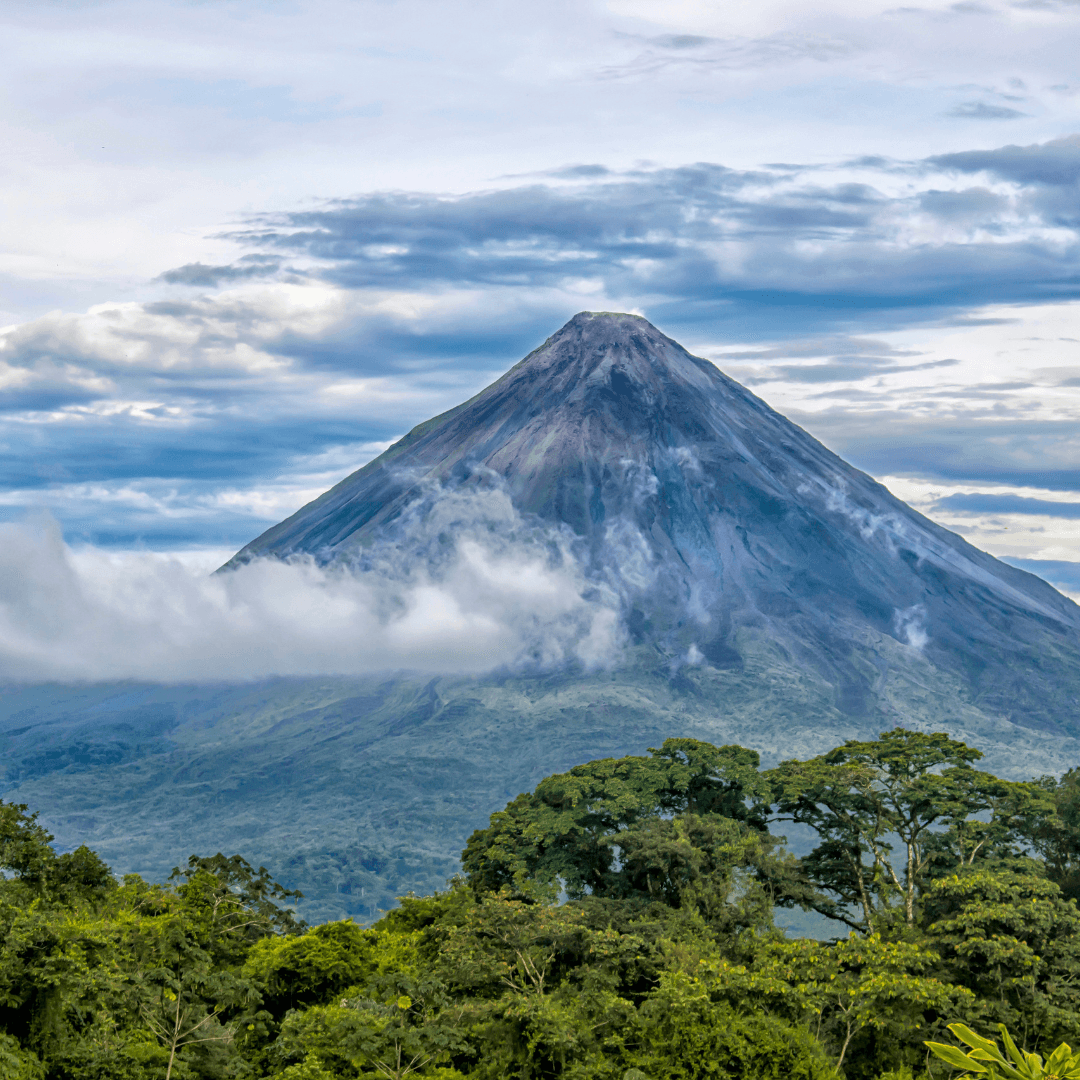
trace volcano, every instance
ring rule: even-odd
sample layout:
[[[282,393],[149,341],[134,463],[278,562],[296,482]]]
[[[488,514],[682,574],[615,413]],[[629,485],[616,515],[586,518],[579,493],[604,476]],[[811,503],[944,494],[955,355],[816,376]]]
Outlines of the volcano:
[[[0,745],[6,798],[30,804],[67,849],[86,842],[118,868],[160,877],[190,852],[239,852],[305,893],[304,918],[371,917],[410,889],[421,894],[444,885],[468,836],[509,800],[550,774],[594,758],[636,753],[678,735],[755,748],[765,763],[822,753],[848,738],[869,738],[894,725],[948,733],[983,751],[990,770],[1019,780],[1066,769],[1080,761],[1080,609],[1040,579],[998,561],[921,516],[704,360],[692,356],[641,317],[583,312],[476,398],[421,425],[379,457],[240,551],[223,571],[255,558],[310,559],[357,569],[404,563],[427,572],[477,531],[477,519],[458,515],[462,506],[512,503],[509,529],[572,564],[584,604],[604,604],[623,632],[615,660],[605,668],[572,661],[435,677],[405,673],[264,680],[236,685],[8,686],[0,696]]]
[[[571,534],[587,574],[616,588],[631,638],[669,660],[680,656],[718,669],[742,669],[748,652],[768,643],[794,666],[832,685],[835,707],[842,713],[903,721],[903,702],[890,701],[890,676],[914,666],[939,673],[926,692],[959,695],[982,711],[1024,726],[1075,734],[1080,668],[1080,608],[1039,578],[1000,562],[916,512],[705,360],[693,356],[640,316],[583,311],[478,396],[420,425],[376,459],[242,549],[228,566],[260,556],[311,556],[323,562],[360,559],[367,544],[387,536],[407,545],[403,515],[433,491],[498,484],[523,516]]]

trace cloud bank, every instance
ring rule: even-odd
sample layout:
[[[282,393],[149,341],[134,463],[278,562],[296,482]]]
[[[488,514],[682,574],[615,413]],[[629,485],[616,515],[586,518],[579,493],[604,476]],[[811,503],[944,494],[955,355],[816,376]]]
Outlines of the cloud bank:
[[[351,567],[318,567],[312,560],[256,560],[236,570],[210,576],[203,567],[151,553],[110,553],[97,549],[71,550],[54,521],[0,525],[0,679],[11,681],[93,681],[130,679],[163,682],[200,682],[256,678],[269,675],[364,674],[387,671],[478,673],[499,669],[548,669],[572,663],[589,668],[612,663],[618,656],[622,632],[614,599],[584,579],[562,536],[524,531],[504,495],[492,493],[471,498],[451,497],[441,514],[427,518],[418,551],[378,545]],[[450,543],[442,530],[448,512],[457,529]],[[438,552],[438,558],[422,558],[425,549]]]

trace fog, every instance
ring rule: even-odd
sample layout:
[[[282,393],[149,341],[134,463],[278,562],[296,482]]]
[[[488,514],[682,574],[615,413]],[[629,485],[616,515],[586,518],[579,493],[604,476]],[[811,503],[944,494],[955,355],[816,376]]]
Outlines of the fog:
[[[0,678],[9,681],[105,681],[128,679],[168,682],[232,680],[278,675],[359,674],[401,670],[436,673],[480,673],[498,669],[549,669],[572,663],[589,668],[611,664],[618,657],[622,632],[616,597],[586,580],[561,533],[524,528],[504,495],[490,492],[443,500],[441,514],[417,517],[408,546],[388,541],[368,549],[350,565],[322,566],[309,557],[288,561],[261,558],[232,571],[212,575],[198,561],[146,552],[115,552],[67,546],[55,522],[47,518],[0,527]]]

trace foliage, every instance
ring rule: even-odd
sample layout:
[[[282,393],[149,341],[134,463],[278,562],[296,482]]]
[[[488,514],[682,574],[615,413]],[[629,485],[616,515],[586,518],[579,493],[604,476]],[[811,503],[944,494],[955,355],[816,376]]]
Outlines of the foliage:
[[[766,1012],[741,1012],[726,1004],[715,1004],[703,980],[668,976],[643,1005],[636,1054],[637,1067],[644,1075],[681,1080],[703,1077],[763,1080],[833,1080],[838,1075],[820,1044],[806,1027],[788,1022]]]
[[[877,1075],[877,1071],[910,1056],[908,1048],[919,1046],[923,1036],[934,1031],[937,1017],[963,1007],[974,997],[966,990],[943,982],[930,973],[937,959],[933,953],[910,942],[886,941],[879,936],[852,936],[830,944],[809,939],[788,940],[775,936],[764,942],[749,965],[734,964],[721,958],[702,956],[683,964],[678,977],[707,987],[714,1001],[724,1002],[733,1008],[750,1007],[810,1030],[837,1066],[858,1075]],[[661,984],[677,976],[662,974]]]
[[[942,959],[942,972],[950,981],[969,988],[981,1002],[980,1013],[988,1021],[1008,1024],[1025,1043],[1038,1044],[1080,1038],[1080,914],[1074,901],[1063,899],[1057,885],[1033,873],[981,870],[952,876],[934,883],[926,902],[927,938]]]
[[[1052,777],[1043,777],[1039,783],[1052,802],[1053,813],[1041,815],[1030,823],[1027,834],[1032,847],[1042,860],[1047,877],[1061,888],[1063,896],[1080,901],[1080,768],[1070,770],[1056,780]]]
[[[899,919],[914,927],[922,892],[933,875],[996,858],[1016,856],[1031,829],[1031,822],[1052,814],[1052,805],[1043,785],[1010,783],[971,767],[982,753],[941,733],[929,734],[897,728],[868,743],[852,740],[822,756],[806,761],[786,761],[770,773],[780,818],[809,825],[817,832],[820,842],[802,864],[808,874],[833,899],[817,904],[818,910],[865,933]]]
[[[926,1043],[933,1054],[953,1067],[994,1080],[1080,1080],[1080,1053],[1074,1054],[1068,1044],[1062,1043],[1049,1056],[1045,1062],[1038,1054],[1026,1052],[1017,1048],[1005,1025],[997,1025],[1007,1056],[1002,1054],[995,1041],[981,1037],[964,1025],[959,1023],[949,1025],[950,1032],[960,1041],[972,1049],[966,1052],[950,1045],[933,1042]]]
[[[462,858],[468,880],[479,890],[496,891],[507,886],[522,898],[553,900],[563,888],[569,898],[608,897],[645,904],[656,900],[672,906],[693,905],[710,917],[741,928],[759,923],[761,909],[805,900],[806,887],[765,826],[770,791],[755,752],[736,746],[717,747],[692,739],[667,739],[660,749],[650,749],[649,756],[596,760],[544,779],[533,793],[522,795],[492,816],[490,827],[472,834]]]
[[[38,1058],[31,1052],[22,1049],[14,1037],[7,1034],[0,1034],[0,1075],[7,1080],[43,1080],[45,1072]]]
[[[370,928],[346,920],[307,928],[289,907],[299,895],[238,856],[192,857],[163,884],[115,877],[88,848],[60,854],[27,806],[0,805],[0,1076],[17,1080],[465,1080],[915,1080],[929,1044],[939,1049],[947,1019],[1007,1024],[1027,1046],[1048,1047],[1080,1037],[1080,913],[1070,892],[1080,842],[1076,776],[1012,784],[973,768],[979,753],[947,737],[899,730],[763,773],[753,751],[675,738],[647,755],[591,762],[542,781],[474,834],[463,858],[465,875],[429,897],[407,897]],[[784,937],[772,924],[772,909],[781,904],[811,907],[848,923],[850,934],[832,941]],[[796,861],[768,827],[786,819],[809,824],[819,836],[813,853]],[[1035,1066],[1028,1056],[993,1062],[1002,1078]],[[985,1061],[953,1047],[970,1072],[993,1077]],[[1069,1056],[1054,1050],[1041,1075],[1050,1076]]]

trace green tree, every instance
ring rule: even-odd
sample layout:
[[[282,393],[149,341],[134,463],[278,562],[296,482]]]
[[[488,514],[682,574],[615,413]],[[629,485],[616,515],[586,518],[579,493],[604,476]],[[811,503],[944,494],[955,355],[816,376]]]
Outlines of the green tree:
[[[400,974],[376,977],[365,987],[351,990],[335,1002],[288,1014],[275,1049],[277,1056],[290,1064],[280,1075],[297,1075],[290,1070],[306,1066],[315,1067],[336,1077],[379,1077],[385,1080],[403,1080],[412,1074],[423,1073],[447,1063],[454,1052],[464,1048],[464,1033],[452,1009],[444,986],[438,980]]]
[[[494,892],[508,887],[521,897],[552,900],[562,888],[572,900],[592,895],[642,903],[660,901],[671,906],[694,905],[710,917],[750,926],[768,920],[772,905],[803,899],[794,861],[780,852],[780,841],[768,834],[765,824],[770,789],[758,770],[758,754],[737,746],[717,747],[692,739],[670,739],[647,756],[597,760],[542,780],[533,793],[523,794],[492,816],[489,828],[473,833],[463,855],[464,870],[473,888]]]
[[[265,1008],[279,1020],[289,1009],[299,1009],[315,1004],[324,1004],[341,995],[348,988],[362,985],[377,969],[375,945],[379,932],[362,928],[348,920],[318,925],[301,934],[264,937],[253,945],[243,967],[243,974],[254,981],[260,990]]]
[[[6,1080],[45,1080],[45,1070],[37,1056],[31,1052],[24,1050],[13,1036],[0,1033],[0,1075]]]
[[[693,965],[683,967],[680,977],[707,987],[713,1000],[737,1009],[755,1009],[807,1027],[829,1052],[836,1067],[854,1075],[871,1076],[902,1061],[905,1053],[915,1061],[920,1040],[935,1032],[938,1018],[966,1009],[974,997],[968,990],[950,985],[935,976],[936,954],[912,942],[883,940],[879,935],[853,935],[831,944],[810,939],[787,940],[776,937],[764,943],[749,965],[734,964],[716,956],[700,956]]]
[[[643,1075],[658,1080],[825,1080],[835,1080],[837,1073],[822,1047],[804,1025],[790,1023],[768,1013],[715,1001],[706,980],[675,973],[666,975],[642,1005],[626,1060]]]
[[[231,956],[266,936],[298,934],[304,926],[287,904],[304,896],[299,890],[289,890],[276,881],[264,866],[256,870],[239,855],[227,857],[219,853],[211,857],[190,856],[186,867],[173,869],[169,880],[177,882],[176,891],[182,899],[188,918],[199,922],[208,945]]]
[[[14,887],[25,897],[45,897],[51,900],[69,903],[100,896],[116,887],[116,882],[108,866],[93,852],[83,845],[73,852],[57,855],[52,845],[54,838],[37,820],[38,813],[28,813],[28,805],[0,802],[0,871],[9,875],[8,892]]]
[[[896,913],[909,928],[916,924],[920,896],[928,881],[937,874],[1004,854],[1019,856],[1024,840],[1024,824],[1049,804],[1040,784],[1013,784],[971,767],[982,753],[941,733],[929,734],[894,728],[872,741],[852,741],[810,761],[786,761],[768,774],[775,791],[777,818],[807,824],[817,832],[821,842],[801,863],[810,879],[835,899],[814,904],[819,911],[867,934],[892,922]]]
[[[134,936],[135,962],[130,973],[141,989],[140,1011],[142,1019],[168,1053],[165,1080],[170,1080],[179,1053],[185,1048],[196,1047],[202,1049],[227,1046],[235,1039],[238,1020],[226,1020],[227,1014],[255,1000],[254,988],[242,978],[216,964],[199,931],[204,928],[191,924],[182,908],[140,922]]]
[[[1066,898],[1080,901],[1080,769],[1072,769],[1057,779],[1047,776],[1038,781],[1051,805],[1051,811],[1034,816],[1026,823],[1025,835],[1034,853],[1041,857],[1047,877],[1059,886]]]
[[[1037,1048],[1080,1037],[1080,914],[1074,901],[1063,898],[1057,885],[1038,876],[1002,870],[983,869],[951,876],[933,883],[925,899],[928,943],[941,955],[943,976],[953,983],[969,988],[978,999],[981,1019],[1006,1024],[1026,1043]]]

